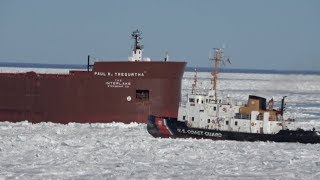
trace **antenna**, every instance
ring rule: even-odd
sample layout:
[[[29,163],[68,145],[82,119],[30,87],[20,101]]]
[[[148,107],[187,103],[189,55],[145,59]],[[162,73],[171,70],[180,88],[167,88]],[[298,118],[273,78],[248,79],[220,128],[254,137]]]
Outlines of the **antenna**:
[[[283,96],[282,100],[281,101],[281,106],[280,113],[282,117],[286,108],[284,107],[286,106],[285,99],[287,96]]]
[[[164,61],[166,61],[164,62],[169,61],[169,55],[168,51],[165,52],[165,56]]]
[[[198,80],[197,71],[197,65],[194,70],[195,72],[193,85],[192,83],[192,89],[191,93],[194,94],[195,94],[195,91],[197,87],[197,80],[198,82],[197,78]]]
[[[131,38],[134,39],[134,43],[132,51],[132,57],[128,57],[129,61],[141,61],[142,59],[142,55],[143,45],[140,44],[141,39],[142,39],[141,35],[142,33],[138,29],[132,32],[134,33],[131,34]]]
[[[211,82],[213,82],[213,87],[215,100],[217,100],[216,88],[217,84],[219,67],[219,63],[222,63],[224,66],[227,61],[230,65],[231,63],[228,57],[226,60],[224,53],[224,48],[213,48],[214,52],[214,54],[212,58],[210,55],[212,53],[209,53],[209,60],[210,60],[214,61],[213,72],[211,73],[213,78]]]
[[[137,29],[138,30],[133,31],[132,36],[131,34],[132,39],[136,40],[134,42],[134,46],[133,50],[142,49],[143,47],[144,46],[140,44],[140,40],[142,39],[141,34],[142,36],[142,32]]]

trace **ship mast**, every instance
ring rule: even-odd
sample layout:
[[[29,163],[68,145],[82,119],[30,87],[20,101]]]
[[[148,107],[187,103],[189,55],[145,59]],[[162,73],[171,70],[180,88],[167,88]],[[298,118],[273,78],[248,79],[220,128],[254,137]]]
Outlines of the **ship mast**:
[[[285,104],[285,98],[288,96],[283,96],[283,97],[281,101],[281,105],[280,112],[281,116],[283,116],[285,109],[286,102]]]
[[[142,33],[138,29],[134,31],[133,32],[131,36],[132,39],[134,39],[134,45],[132,51],[132,57],[129,58],[130,61],[141,61],[142,59],[142,55],[143,45],[141,45],[141,39],[142,39],[141,35]]]
[[[209,60],[210,60],[214,61],[213,70],[212,74],[211,72],[213,78],[212,80],[213,84],[213,88],[215,100],[217,100],[217,95],[216,91],[217,87],[217,83],[219,70],[219,64],[221,61],[224,65],[226,60],[229,64],[231,64],[229,59],[228,57],[225,61],[224,50],[223,48],[214,48],[214,54],[212,58],[209,54]]]
[[[192,85],[192,89],[191,93],[194,94],[195,94],[195,93],[197,86],[197,81],[198,77],[197,72],[197,67],[195,67],[194,71],[195,69],[194,81]]]

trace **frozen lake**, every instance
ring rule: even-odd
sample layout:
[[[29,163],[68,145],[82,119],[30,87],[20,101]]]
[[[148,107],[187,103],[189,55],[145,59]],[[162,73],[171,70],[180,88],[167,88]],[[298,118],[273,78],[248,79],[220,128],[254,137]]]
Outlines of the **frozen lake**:
[[[128,125],[120,123],[96,124],[78,124],[72,123],[65,125],[49,123],[31,124],[27,122],[14,123],[0,122],[0,179],[100,179],[250,179],[320,179],[320,144],[313,145],[309,144],[289,143],[220,141],[185,139],[156,139],[147,134],[146,125],[133,123]],[[282,96],[288,96],[286,116],[297,118],[299,126],[305,129],[311,129],[314,125],[319,131],[320,127],[320,75],[276,74],[261,74],[221,73],[218,87],[220,96],[228,96],[237,101],[245,102],[250,94],[262,96],[269,99],[273,97],[279,101]],[[186,93],[190,92],[194,73],[186,72],[182,84],[182,101],[186,100]],[[206,91],[210,86],[210,73],[199,73],[199,84],[205,88],[198,91]],[[22,72],[26,69],[0,68],[0,72]],[[66,70],[37,69],[37,72],[51,72],[66,73]]]

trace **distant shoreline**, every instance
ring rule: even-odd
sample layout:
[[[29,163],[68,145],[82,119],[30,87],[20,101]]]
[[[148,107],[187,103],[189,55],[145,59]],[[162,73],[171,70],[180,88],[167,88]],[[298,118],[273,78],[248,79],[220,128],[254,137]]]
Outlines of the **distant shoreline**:
[[[219,71],[223,73],[243,73],[262,74],[301,74],[308,75],[306,74],[315,75],[320,75],[320,69],[319,71],[305,70],[276,70],[258,69],[241,69],[225,68],[221,68]],[[199,72],[211,72],[212,70],[212,68],[204,67],[198,67],[197,70]],[[186,67],[186,70],[187,72],[194,71],[194,67]]]
[[[306,70],[277,70],[257,69],[237,69],[227,68],[224,68],[220,69],[220,72],[225,73],[242,73],[263,74],[305,74],[316,75],[320,75],[320,70],[318,71]],[[16,63],[4,62],[0,62],[0,67],[7,67],[28,68],[42,68],[63,69],[86,69],[88,65],[78,64],[54,64],[34,63]],[[211,72],[213,68],[209,67],[198,67],[197,70],[199,72]],[[194,67],[186,67],[185,70],[187,72],[192,72],[194,71]]]

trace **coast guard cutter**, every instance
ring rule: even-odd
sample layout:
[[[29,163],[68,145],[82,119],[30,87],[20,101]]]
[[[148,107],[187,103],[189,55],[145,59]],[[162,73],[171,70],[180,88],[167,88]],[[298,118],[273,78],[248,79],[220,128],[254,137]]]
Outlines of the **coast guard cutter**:
[[[218,70],[219,64],[229,60],[224,58],[224,50],[216,47],[214,57],[210,59],[214,61],[214,70],[212,74],[212,82],[213,86],[207,94],[201,94],[196,92],[197,80],[197,72],[196,72],[191,94],[188,94],[187,102],[184,106],[180,106],[179,110],[178,117],[165,117],[154,114],[149,116],[147,129],[150,134],[155,137],[190,138],[203,138],[217,140],[257,141],[293,142],[308,143],[320,143],[320,133],[314,129],[310,130],[295,129],[295,119],[286,119],[283,117],[285,96],[281,99],[281,107],[278,109],[274,109],[274,99],[267,102],[266,98],[250,95],[247,104],[243,106],[241,103],[235,103],[229,99],[221,99],[217,97],[216,87],[218,76]]]

